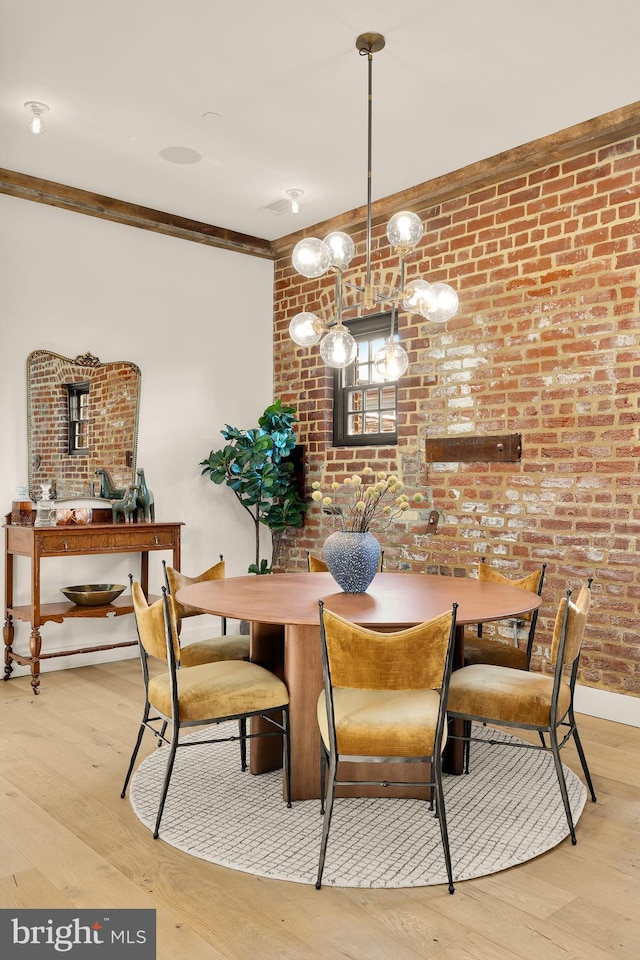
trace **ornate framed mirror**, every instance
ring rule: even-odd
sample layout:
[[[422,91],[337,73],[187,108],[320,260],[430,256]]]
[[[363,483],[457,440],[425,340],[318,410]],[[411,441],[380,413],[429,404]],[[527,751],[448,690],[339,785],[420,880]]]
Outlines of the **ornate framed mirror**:
[[[128,361],[104,363],[89,353],[70,359],[46,350],[31,352],[27,360],[28,474],[30,496],[37,501],[43,484],[52,484],[56,500],[102,497],[135,481],[141,378],[140,368]]]

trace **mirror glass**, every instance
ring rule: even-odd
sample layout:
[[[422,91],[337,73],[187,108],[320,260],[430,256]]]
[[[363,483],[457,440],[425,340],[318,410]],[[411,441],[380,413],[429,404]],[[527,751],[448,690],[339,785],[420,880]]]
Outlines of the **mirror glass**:
[[[113,490],[115,497],[128,484],[135,482],[141,375],[140,370],[134,363],[124,361],[104,363],[89,353],[70,359],[49,351],[39,350],[30,354],[27,360],[28,454],[29,491],[33,500],[40,499],[43,484],[51,484],[55,500],[109,497]]]

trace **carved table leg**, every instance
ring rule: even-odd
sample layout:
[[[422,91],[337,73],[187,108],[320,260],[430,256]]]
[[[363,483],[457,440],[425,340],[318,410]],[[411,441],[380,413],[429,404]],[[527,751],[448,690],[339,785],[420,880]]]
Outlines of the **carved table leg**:
[[[38,627],[33,627],[31,632],[30,641],[31,663],[31,685],[35,696],[39,694],[40,677],[39,679],[40,669],[41,635]]]
[[[12,672],[13,668],[12,660],[11,656],[14,631],[13,621],[12,616],[8,615],[3,628],[3,636],[5,647],[5,655],[4,680],[8,680]]]

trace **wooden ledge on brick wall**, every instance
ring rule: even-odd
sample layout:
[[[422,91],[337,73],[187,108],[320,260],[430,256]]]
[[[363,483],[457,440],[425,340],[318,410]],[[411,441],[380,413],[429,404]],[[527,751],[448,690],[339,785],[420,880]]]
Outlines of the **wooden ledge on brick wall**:
[[[451,437],[435,439],[425,439],[425,460],[430,463],[437,462],[515,462],[521,460],[522,448],[522,434],[501,435],[472,437]]]

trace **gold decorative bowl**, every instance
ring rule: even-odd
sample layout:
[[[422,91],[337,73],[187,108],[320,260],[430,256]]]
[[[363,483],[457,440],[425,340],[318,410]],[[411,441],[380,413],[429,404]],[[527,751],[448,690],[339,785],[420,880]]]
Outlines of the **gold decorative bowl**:
[[[61,592],[72,602],[78,605],[87,606],[92,606],[105,605],[110,603],[118,597],[125,589],[125,585],[113,584],[89,584],[85,585],[78,585],[61,588]]]

